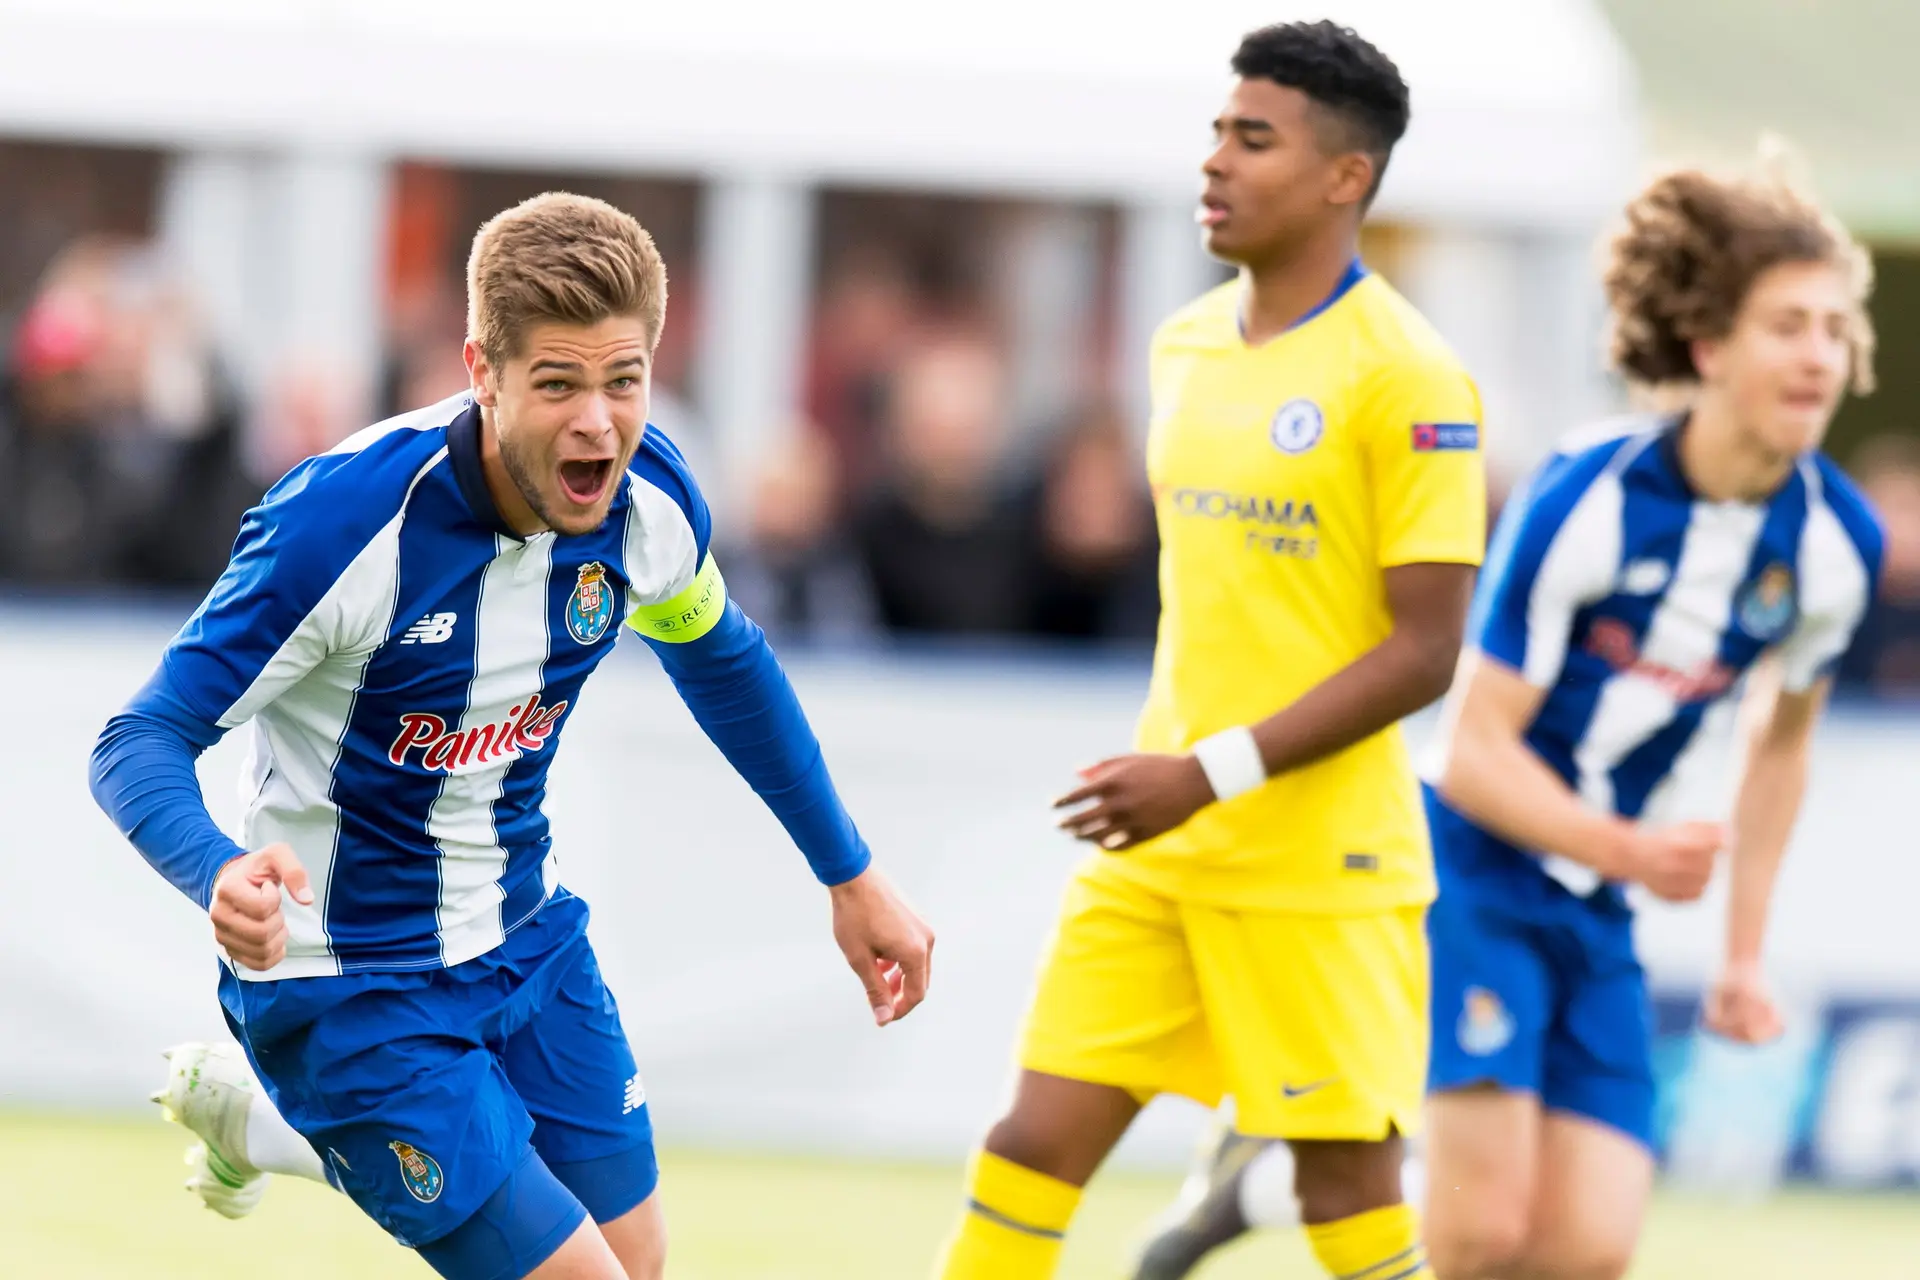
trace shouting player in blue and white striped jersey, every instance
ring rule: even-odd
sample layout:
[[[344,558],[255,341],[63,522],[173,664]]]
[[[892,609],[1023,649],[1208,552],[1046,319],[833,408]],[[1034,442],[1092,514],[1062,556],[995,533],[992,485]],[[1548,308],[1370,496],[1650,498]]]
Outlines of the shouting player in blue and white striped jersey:
[[[932,935],[885,883],[836,794],[805,716],[760,631],[730,602],[711,554],[709,510],[676,448],[646,422],[650,365],[665,313],[666,274],[649,236],[632,218],[595,200],[544,195],[482,227],[469,265],[471,393],[374,427],[294,469],[245,520],[230,566],[126,710],[110,722],[94,754],[94,794],[150,863],[210,915],[224,954],[220,1001],[267,1094],[254,1107],[205,1112],[208,1091],[247,1088],[246,1073],[214,1051],[177,1063],[169,1104],[199,1116],[207,1200],[230,1213],[267,1160],[251,1158],[250,1122],[305,1143],[281,1167],[324,1175],[445,1276],[602,1280],[659,1275],[664,1249],[650,1121],[632,1055],[585,938],[587,908],[559,885],[542,804],[547,769],[586,679],[612,649],[623,620],[650,643],[702,727],[778,816],[832,896],[835,934],[882,1025],[910,1011],[926,992]],[[193,759],[230,728],[253,725],[243,848],[216,829],[199,792]]]
[[[1548,460],[1513,499],[1494,537],[1468,626],[1469,650],[1449,701],[1444,762],[1428,800],[1441,893],[1429,919],[1433,960],[1428,1247],[1439,1277],[1614,1277],[1627,1269],[1651,1180],[1654,1094],[1649,999],[1634,951],[1627,885],[1682,903],[1703,893],[1723,845],[1732,859],[1726,961],[1705,1009],[1708,1027],[1742,1042],[1770,1040],[1781,1028],[1759,965],[1769,898],[1804,788],[1809,742],[1834,667],[1866,611],[1880,565],[1881,533],[1862,496],[1816,448],[1848,383],[1865,388],[1871,339],[1862,308],[1867,278],[1860,249],[1815,207],[1777,182],[1723,183],[1689,172],[1660,179],[1631,204],[1607,274],[1616,364],[1633,381],[1688,389],[1687,411],[1640,421]],[[1675,821],[1706,713],[1748,675],[1746,754],[1731,824]]]

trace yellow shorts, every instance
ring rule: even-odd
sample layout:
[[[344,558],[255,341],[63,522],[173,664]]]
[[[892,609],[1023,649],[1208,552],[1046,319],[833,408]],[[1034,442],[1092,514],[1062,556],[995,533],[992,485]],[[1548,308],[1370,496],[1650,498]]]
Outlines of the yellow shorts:
[[[1419,1129],[1428,1059],[1428,958],[1423,905],[1347,916],[1237,912],[1178,902],[1101,871],[1094,861],[1074,876],[1040,975],[1019,1048],[1019,1065],[1030,1070],[1127,1089],[1143,1099],[1167,1091],[1213,1106],[1232,1095],[1238,1130],[1252,1135],[1302,1139],[1379,1140],[1392,1131],[1411,1136]]]

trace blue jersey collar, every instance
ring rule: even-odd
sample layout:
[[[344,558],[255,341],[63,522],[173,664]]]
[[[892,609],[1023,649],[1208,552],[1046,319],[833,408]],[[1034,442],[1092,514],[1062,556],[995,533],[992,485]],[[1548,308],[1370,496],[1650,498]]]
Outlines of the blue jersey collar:
[[[448,427],[448,450],[456,481],[464,499],[478,520],[494,532],[521,542],[527,541],[505,521],[487,486],[482,462],[481,409],[477,404],[470,404]]]
[[[1700,496],[1686,473],[1680,450],[1680,440],[1690,418],[1690,413],[1682,412],[1667,419],[1661,427],[1654,446],[1669,477],[1688,502],[1698,501]]]
[[[1369,274],[1368,270],[1357,256],[1352,260],[1344,273],[1327,296],[1280,332],[1283,334],[1293,332],[1318,317],[1336,304],[1362,280]],[[1236,308],[1236,329],[1244,343],[1246,338],[1243,312]]]

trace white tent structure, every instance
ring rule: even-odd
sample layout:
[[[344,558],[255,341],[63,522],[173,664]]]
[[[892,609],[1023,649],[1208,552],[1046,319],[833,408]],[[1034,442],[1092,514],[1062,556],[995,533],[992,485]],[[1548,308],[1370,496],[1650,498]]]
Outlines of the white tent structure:
[[[1477,365],[1493,406],[1530,420],[1583,410],[1586,332],[1540,332],[1540,317],[1572,314],[1587,241],[1633,175],[1637,149],[1632,79],[1619,45],[1590,0],[1345,0],[1324,5],[1197,0],[1175,5],[1057,0],[979,0],[938,6],[869,0],[538,0],[0,0],[0,134],[153,144],[177,151],[162,209],[165,229],[203,280],[230,340],[256,371],[289,343],[323,344],[352,366],[372,360],[386,172],[394,157],[691,175],[705,180],[706,352],[725,354],[726,368],[705,370],[701,396],[731,455],[752,453],[755,425],[776,422],[792,399],[816,189],[828,183],[1114,201],[1126,209],[1125,326],[1130,351],[1142,350],[1150,325],[1205,278],[1189,214],[1199,159],[1238,35],[1265,22],[1325,13],[1355,26],[1397,59],[1413,88],[1416,120],[1387,177],[1380,215],[1433,232],[1406,284]],[[1035,261],[1072,256],[1075,240],[1039,226]],[[1076,280],[1071,262],[1055,262],[1048,281]]]

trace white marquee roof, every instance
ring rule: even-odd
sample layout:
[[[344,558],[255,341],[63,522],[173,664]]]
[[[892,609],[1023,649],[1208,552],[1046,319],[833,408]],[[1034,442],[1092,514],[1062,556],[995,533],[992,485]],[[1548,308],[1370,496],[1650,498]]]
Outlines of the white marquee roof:
[[[1590,0],[1334,0],[1324,5],[1240,0],[974,0],[961,4],[865,0],[0,0],[0,133],[195,146],[342,148],[503,164],[706,173],[769,171],[828,181],[1109,197],[1188,197],[1237,35],[1268,20],[1328,15],[1354,25],[1397,60],[1414,88],[1415,123],[1389,174],[1382,210],[1402,217],[1525,225],[1589,223],[1616,202],[1638,165],[1635,89],[1623,50]]]

